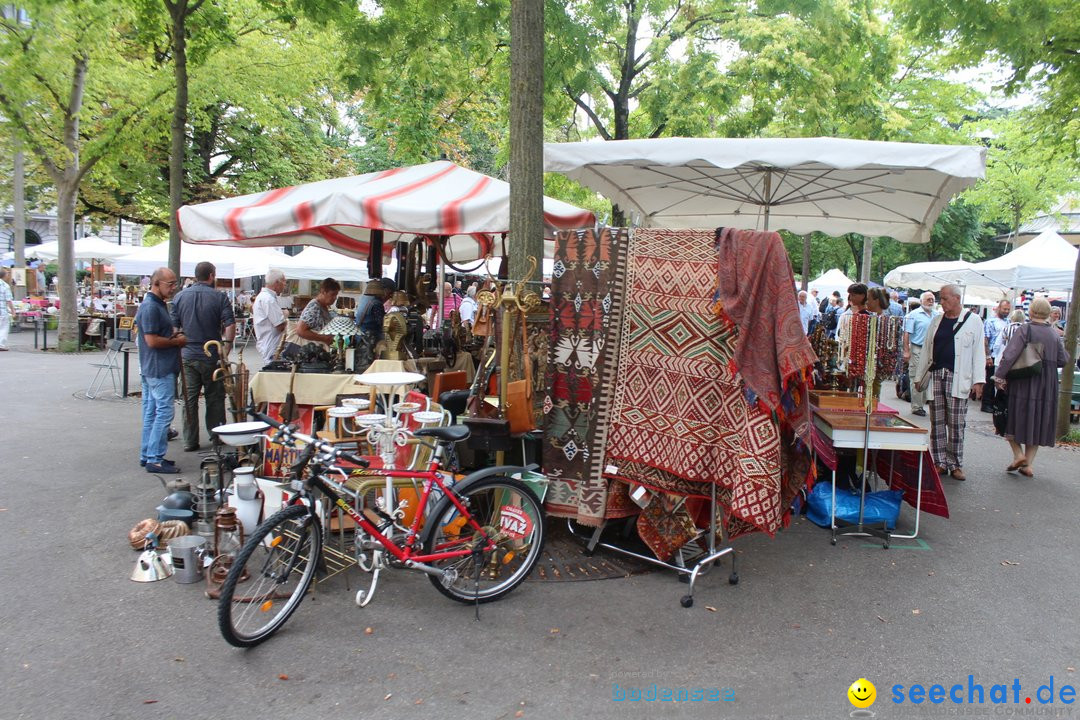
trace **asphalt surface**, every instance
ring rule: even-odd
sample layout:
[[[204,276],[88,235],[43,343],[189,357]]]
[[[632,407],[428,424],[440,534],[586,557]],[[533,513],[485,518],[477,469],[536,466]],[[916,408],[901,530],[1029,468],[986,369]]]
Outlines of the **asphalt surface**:
[[[1072,448],[1042,449],[1033,480],[1004,472],[1011,455],[975,405],[971,406],[966,448],[968,482],[944,481],[953,517],[924,516],[918,540],[895,540],[891,549],[853,537],[830,546],[828,532],[800,518],[778,536],[737,539],[740,584],[730,587],[726,565],[700,579],[693,608],[679,606],[686,587],[667,572],[588,582],[528,582],[499,603],[482,606],[480,615],[439,595],[424,576],[396,573],[385,576],[373,605],[361,610],[352,603],[359,572],[321,584],[280,634],[252,651],[233,649],[217,633],[215,604],[203,597],[203,586],[129,581],[136,556],[125,540],[129,529],[152,512],[164,493],[157,479],[138,467],[139,403],[81,399],[100,354],[62,355],[32,351],[32,334],[15,333],[0,360],[0,587],[4,588],[0,608],[0,718],[620,718],[835,718],[852,716],[847,687],[862,676],[876,685],[875,717],[970,715],[1080,714],[1059,699],[1062,685],[1080,686],[1080,574],[1076,537],[1080,490],[1080,452]],[[963,704],[895,703],[893,687],[917,684],[958,688]],[[673,702],[614,700],[654,685],[661,691],[701,688],[727,700]],[[190,480],[197,478],[197,458],[172,442],[169,453]],[[1035,693],[1053,676],[1055,703],[1041,706]],[[984,704],[968,704],[968,676],[985,690]],[[1008,685],[1008,705],[990,704],[994,684]],[[905,505],[900,529],[910,528],[914,512]],[[1014,704],[1013,680],[1022,685]]]

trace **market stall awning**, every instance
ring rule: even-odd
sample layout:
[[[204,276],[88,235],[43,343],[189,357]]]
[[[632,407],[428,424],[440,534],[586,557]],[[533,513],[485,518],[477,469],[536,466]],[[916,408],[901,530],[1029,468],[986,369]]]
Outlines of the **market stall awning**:
[[[388,254],[396,238],[408,239],[415,235],[449,236],[447,255],[454,263],[477,259],[489,254],[501,254],[501,244],[494,243],[493,235],[510,230],[509,184],[443,160],[430,163],[344,178],[337,178],[180,208],[178,216],[183,237],[187,242],[245,246],[314,245],[364,259],[368,256],[373,231],[384,231],[384,252]],[[544,220],[548,233],[594,225],[596,217],[590,212],[550,198],[544,198]]]
[[[181,250],[181,276],[193,276],[198,262],[211,261],[215,266],[218,278],[225,279],[260,276],[265,274],[270,268],[279,268],[287,272],[290,258],[277,251],[261,248],[237,248],[210,246],[198,246],[184,243]],[[116,275],[149,275],[157,269],[168,265],[168,243],[164,242],[154,246],[139,248],[115,260]]]
[[[873,236],[888,236],[904,242],[928,242],[931,227],[950,198],[985,175],[985,149],[980,147],[936,145],[824,138],[797,138],[793,139],[661,138],[649,139],[545,144],[545,169],[565,175],[605,195],[637,223],[648,227],[697,228],[728,226],[744,229],[784,229],[799,234],[821,231],[834,236],[850,232]]]

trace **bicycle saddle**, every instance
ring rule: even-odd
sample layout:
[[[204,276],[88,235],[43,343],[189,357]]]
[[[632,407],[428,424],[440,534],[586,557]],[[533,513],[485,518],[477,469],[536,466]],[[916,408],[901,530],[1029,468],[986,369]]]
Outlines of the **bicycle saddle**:
[[[417,437],[432,437],[442,441],[456,443],[468,438],[470,434],[469,428],[463,425],[451,425],[453,426],[426,428],[415,430],[412,434]]]

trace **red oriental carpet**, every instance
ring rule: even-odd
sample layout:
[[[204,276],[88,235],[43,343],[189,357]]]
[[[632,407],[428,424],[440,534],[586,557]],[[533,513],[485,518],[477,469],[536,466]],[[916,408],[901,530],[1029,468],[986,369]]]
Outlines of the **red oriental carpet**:
[[[783,477],[780,428],[773,414],[759,404],[748,400],[742,377],[735,372],[734,361],[740,330],[713,312],[713,294],[716,284],[716,260],[713,231],[677,231],[640,229],[631,238],[615,397],[606,450],[606,474],[613,478],[680,495],[708,497],[711,482],[717,485],[718,500],[724,509],[726,529],[731,537],[758,530],[772,534],[780,525],[794,492]],[[806,477],[794,481],[796,490]]]

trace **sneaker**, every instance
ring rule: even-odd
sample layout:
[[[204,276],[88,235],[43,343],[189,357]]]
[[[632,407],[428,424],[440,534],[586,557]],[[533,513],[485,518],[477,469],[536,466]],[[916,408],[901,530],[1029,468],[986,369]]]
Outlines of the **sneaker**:
[[[181,472],[177,466],[171,465],[148,463],[144,466],[148,473],[163,474],[177,474]]]
[[[922,408],[911,410],[911,414],[915,416],[925,417],[927,414],[926,410]]]
[[[167,459],[163,459],[160,464],[164,466],[175,466],[175,462]],[[140,460],[140,466],[144,468],[147,464],[147,460]]]

